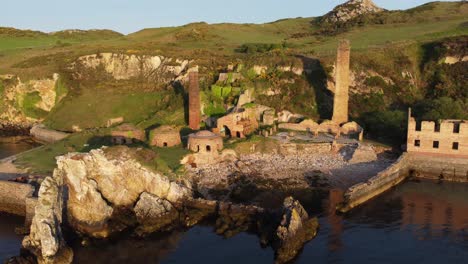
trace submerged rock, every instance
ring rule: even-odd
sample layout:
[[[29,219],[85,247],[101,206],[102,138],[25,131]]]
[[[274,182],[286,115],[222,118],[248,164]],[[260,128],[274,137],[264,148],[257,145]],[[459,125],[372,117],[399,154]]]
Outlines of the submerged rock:
[[[276,230],[273,246],[276,252],[276,263],[285,263],[290,261],[296,257],[302,249],[305,243],[311,240],[316,236],[318,228],[318,222],[317,218],[309,218],[309,216],[303,207],[299,202],[291,197],[287,197],[284,202],[281,221]]]
[[[23,247],[35,255],[39,263],[72,263],[73,257],[73,251],[67,246],[62,234],[61,226],[63,217],[63,190],[61,186],[60,181],[48,176],[43,182],[39,191],[39,197],[31,227],[29,236],[25,237],[23,241]]]

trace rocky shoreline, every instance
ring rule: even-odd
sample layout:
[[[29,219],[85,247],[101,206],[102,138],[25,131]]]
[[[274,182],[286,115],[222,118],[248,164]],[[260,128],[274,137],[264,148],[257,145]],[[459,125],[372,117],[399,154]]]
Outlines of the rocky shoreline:
[[[327,191],[332,188],[346,189],[357,183],[365,181],[391,165],[396,160],[387,157],[373,158],[361,163],[352,163],[341,153],[289,155],[271,154],[257,154],[241,155],[238,160],[203,166],[196,168],[189,168],[188,176],[202,196],[208,199],[225,200],[234,200],[240,202],[257,202],[265,200],[271,201],[281,194],[291,195],[306,192],[319,195],[323,191]],[[276,198],[276,205],[279,205],[280,201]],[[265,196],[273,196],[266,200]]]
[[[137,236],[143,237],[155,233],[190,227],[208,219],[212,219],[218,235],[230,237],[238,233],[247,231],[259,236],[262,246],[270,246],[276,251],[276,263],[285,263],[295,258],[306,242],[312,239],[317,234],[318,222],[316,218],[310,217],[299,201],[291,197],[286,197],[279,208],[274,209],[264,208],[254,205],[245,205],[228,201],[211,200],[200,197],[194,187],[187,181],[173,181],[161,174],[151,171],[140,164],[123,148],[119,148],[119,155],[111,154],[104,148],[86,154],[72,153],[58,158],[58,166],[52,177],[47,177],[40,186],[38,203],[29,234],[23,241],[24,255],[13,259],[9,263],[24,263],[33,256],[40,263],[71,263],[73,259],[73,250],[69,245],[68,237],[77,237],[85,241],[91,239],[104,240],[119,234],[130,232]]]

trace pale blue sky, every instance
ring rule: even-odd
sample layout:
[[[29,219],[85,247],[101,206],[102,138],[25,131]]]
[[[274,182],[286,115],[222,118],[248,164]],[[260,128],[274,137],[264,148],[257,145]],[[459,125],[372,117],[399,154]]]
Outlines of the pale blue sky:
[[[134,32],[144,28],[182,25],[187,23],[203,21],[210,23],[230,22],[241,23],[258,23],[269,22],[284,18],[321,16],[345,0],[233,0],[229,1],[223,0],[177,0],[1,0],[0,26],[7,26],[25,29],[33,29],[47,32],[65,29],[90,29],[101,28],[112,29],[124,33]],[[376,4],[387,9],[405,9],[429,2],[425,0],[373,0]]]

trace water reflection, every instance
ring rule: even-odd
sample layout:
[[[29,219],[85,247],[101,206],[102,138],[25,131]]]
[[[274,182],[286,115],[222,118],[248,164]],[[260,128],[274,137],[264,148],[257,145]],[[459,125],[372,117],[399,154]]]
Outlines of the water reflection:
[[[0,159],[2,159],[23,152],[40,145],[40,144],[36,142],[29,137],[0,137]]]
[[[468,184],[450,183],[438,183],[426,181],[419,182],[407,182],[402,185],[352,212],[348,215],[342,216],[334,215],[332,207],[341,201],[339,191],[331,192],[329,198],[324,204],[328,208],[321,219],[321,228],[318,237],[307,245],[296,263],[309,263],[313,260],[317,263],[468,263]]]
[[[3,213],[0,212],[0,263],[2,263],[7,259],[14,256],[19,254],[19,250],[21,246],[22,237],[15,234],[14,229],[24,223],[24,218]]]

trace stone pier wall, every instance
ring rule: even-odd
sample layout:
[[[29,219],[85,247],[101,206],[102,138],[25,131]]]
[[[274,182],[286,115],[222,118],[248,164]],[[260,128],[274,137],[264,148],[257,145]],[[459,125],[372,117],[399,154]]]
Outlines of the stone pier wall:
[[[26,216],[28,209],[31,210],[31,207],[34,208],[33,204],[34,204],[32,196],[34,191],[34,187],[28,184],[23,184],[14,182],[4,181],[0,181],[0,211],[8,213],[22,216]],[[27,202],[28,197],[31,199]]]
[[[344,202],[336,208],[340,212],[345,213],[379,195],[402,182],[409,174],[408,164],[411,162],[409,155],[405,152],[395,163],[385,170],[381,172],[367,181],[353,186],[347,190],[344,196]]]
[[[448,157],[430,154],[422,154],[410,153],[411,162],[409,165],[409,170],[414,171],[414,175],[421,178],[434,179],[447,181],[460,182],[468,182],[468,159],[466,158]]]
[[[364,203],[390,189],[400,183],[408,177],[412,175],[422,178],[459,182],[468,182],[468,159],[464,158],[458,158],[439,155],[412,153],[406,153],[401,156],[399,160],[391,166],[366,182],[355,185],[348,189],[344,196],[344,202],[336,208],[338,211],[344,213]]]

